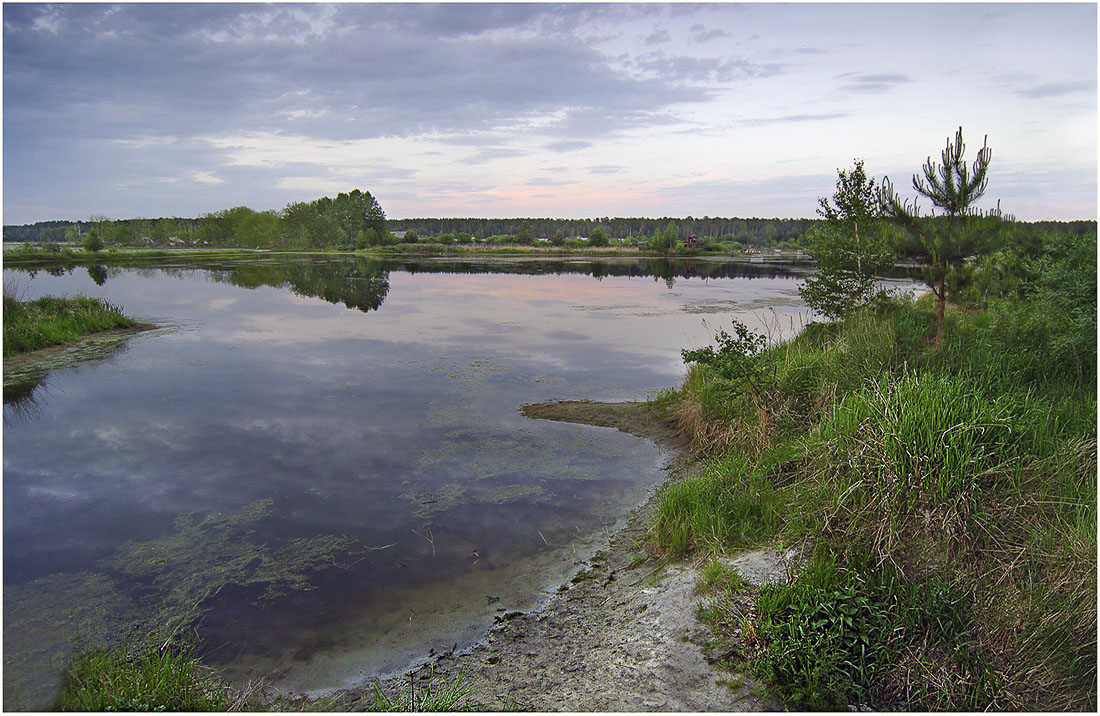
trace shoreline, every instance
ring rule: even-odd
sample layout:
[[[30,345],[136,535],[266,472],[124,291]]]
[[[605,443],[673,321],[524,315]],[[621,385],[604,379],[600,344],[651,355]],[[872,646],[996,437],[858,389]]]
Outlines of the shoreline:
[[[135,336],[164,328],[155,324],[139,322],[131,326],[86,334],[74,340],[8,356],[3,361],[3,389],[5,406],[17,407],[35,403],[34,393],[54,370],[65,368],[84,362],[104,358],[116,351],[124,349],[128,341]]]
[[[10,367],[17,368],[49,358],[55,355],[77,347],[89,341],[121,338],[158,329],[162,326],[150,323],[138,322],[131,326],[87,333],[74,340],[42,347],[34,350],[21,352],[5,357],[3,361],[5,371]]]
[[[372,703],[375,685],[392,694],[413,682],[421,689],[430,682],[436,690],[461,681],[463,688],[474,689],[467,702],[477,710],[590,711],[757,711],[780,708],[752,678],[717,665],[729,653],[713,653],[711,629],[697,620],[699,564],[667,561],[647,550],[645,537],[652,524],[656,505],[656,489],[643,504],[633,510],[607,546],[585,561],[542,607],[526,612],[502,612],[486,635],[466,648],[425,656],[398,675],[381,675],[354,688],[336,690],[318,698],[284,693],[279,699],[301,705],[323,701],[325,710],[362,710]],[[647,403],[608,403],[567,401],[523,406],[522,413],[528,417],[611,427],[645,438],[671,450],[664,483],[689,475],[699,467],[686,448],[688,444],[658,407]],[[786,555],[767,546],[738,555],[729,563],[754,583],[786,576]]]

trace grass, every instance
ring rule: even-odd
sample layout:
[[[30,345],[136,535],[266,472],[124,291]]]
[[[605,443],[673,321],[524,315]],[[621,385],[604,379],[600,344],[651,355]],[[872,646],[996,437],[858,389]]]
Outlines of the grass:
[[[39,246],[24,245],[4,252],[4,262],[18,265],[48,265],[63,264],[67,265],[108,264],[150,259],[167,259],[178,260],[208,258],[225,258],[240,255],[255,255],[256,249],[237,248],[188,247],[170,250],[151,248],[113,246],[101,251],[93,252],[66,246],[46,244]]]
[[[753,648],[745,666],[766,679],[794,709],[843,709],[852,704],[902,710],[1094,710],[1097,704],[1096,447],[1095,236],[1091,263],[1075,258],[1091,276],[1091,288],[1065,278],[1066,291],[1040,277],[1038,290],[949,313],[944,343],[932,342],[933,310],[928,301],[902,301],[831,324],[813,324],[794,340],[771,346],[756,357],[759,379],[750,390],[726,380],[708,365],[693,365],[678,396],[664,396],[708,466],[698,477],[662,488],[654,532],[657,545],[670,554],[719,554],[770,541],[802,545],[807,567],[789,584],[762,587],[752,619],[712,619],[718,629],[737,630]],[[1049,273],[1068,261],[1048,254],[1042,264]]]
[[[181,712],[295,710],[324,711],[346,709],[345,701],[337,696],[303,700],[278,696],[272,700],[264,691],[262,682],[241,691],[227,684],[217,671],[202,664],[197,653],[187,640],[174,638],[159,644],[151,635],[136,644],[124,644],[109,648],[92,648],[78,655],[66,669],[62,691],[56,707],[62,711],[112,711],[135,712],[160,711]],[[410,674],[408,680],[392,696],[374,683],[365,710],[379,712],[453,712],[475,710],[468,697],[478,690],[466,684],[464,671],[452,683],[443,684],[431,672],[420,683]]]
[[[662,546],[674,556],[681,556],[693,549],[719,549],[742,547],[757,543],[772,536],[781,524],[785,506],[783,497],[775,488],[765,472],[757,469],[737,453],[732,453],[722,462],[712,464],[698,477],[670,483],[660,491],[657,527]]]
[[[103,300],[85,297],[45,297],[30,301],[19,301],[6,286],[3,301],[4,353],[5,357],[54,345],[63,344],[93,333],[136,326],[136,321],[123,315],[120,309]]]
[[[238,695],[221,681],[213,670],[203,666],[189,648],[176,644],[163,644],[159,646],[144,646],[134,649],[122,645],[111,649],[94,649],[83,653],[68,667],[58,708],[64,711],[213,711],[238,710],[242,704]]]
[[[465,672],[459,675],[452,684],[441,685],[435,680],[434,672],[429,672],[426,682],[418,686],[411,674],[398,693],[392,696],[388,695],[375,683],[374,688],[373,701],[368,710],[382,712],[444,712],[471,711],[475,708],[468,702],[468,697],[478,690],[465,684]]]

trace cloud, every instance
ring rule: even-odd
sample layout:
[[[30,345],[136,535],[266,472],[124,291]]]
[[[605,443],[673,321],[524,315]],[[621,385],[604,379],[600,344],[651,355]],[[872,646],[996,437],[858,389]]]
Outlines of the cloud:
[[[730,142],[714,143],[721,134],[783,143],[768,147],[767,171],[752,163],[764,147],[748,146],[736,154],[744,171],[766,174],[792,155],[806,168],[818,159],[802,139],[823,125],[845,146],[876,141],[864,126],[893,126],[902,137],[928,118],[911,111],[915,103],[931,114],[952,111],[919,94],[911,58],[958,37],[985,12],[958,6],[914,9],[883,5],[848,8],[709,4],[271,4],[8,4],[3,11],[4,142],[6,220],[31,220],[67,201],[74,215],[192,215],[241,204],[263,209],[359,184],[412,211],[514,206],[504,189],[530,190],[556,178],[542,168],[565,163],[581,183],[557,191],[556,203],[538,204],[559,211],[615,211],[614,206],[650,206],[652,202],[629,203],[667,179],[669,157],[684,156],[682,171],[710,176],[716,162],[729,166]],[[1029,41],[1025,58],[1008,41],[971,46],[965,58],[939,51],[935,76],[956,88],[969,67],[994,67],[979,111],[996,111],[1008,122],[1051,127],[1055,111],[1074,114],[1073,137],[1051,147],[1051,133],[1026,135],[1036,146],[1005,146],[1005,154],[1048,152],[1060,162],[1067,151],[1095,150],[1095,133],[1077,134],[1077,124],[1095,123],[1095,35],[1084,31],[1096,8],[1004,6],[999,26]],[[869,56],[895,57],[902,72],[878,71],[866,62]],[[847,102],[884,97],[892,102],[866,102],[857,113]],[[777,130],[757,134],[736,129],[762,125]],[[608,190],[594,197],[584,180]],[[902,36],[885,30],[908,21]]]
[[[738,120],[734,123],[740,126],[765,126],[775,124],[825,121],[845,118],[851,115],[847,112],[834,112],[830,113],[800,114],[785,115],[770,117],[749,118]]]
[[[312,135],[336,139],[471,133],[516,125],[570,107],[605,107],[614,112],[629,112],[638,105],[659,109],[687,101],[708,101],[708,94],[682,86],[673,78],[638,78],[615,66],[613,59],[570,36],[546,36],[524,32],[494,34],[499,30],[545,19],[547,7],[491,6],[472,13],[468,6],[231,6],[123,5],[110,19],[112,37],[93,28],[104,13],[93,6],[58,6],[49,12],[18,7],[5,13],[5,101],[19,109],[9,126],[53,121],[50,132],[76,121],[107,138],[153,125],[166,134],[189,136],[248,127],[257,131],[278,131],[291,119]],[[58,35],[24,33],[24,27],[48,21]]]
[[[588,148],[593,146],[592,142],[581,140],[565,140],[563,141],[554,142],[544,145],[545,148],[551,151],[560,153],[576,151]]]
[[[63,25],[63,21],[61,17],[59,9],[55,7],[46,7],[31,21],[31,28],[37,32],[47,32],[57,36]]]
[[[462,160],[461,163],[471,165],[483,164],[502,159],[508,159],[520,157],[530,154],[530,152],[525,150],[509,148],[496,147],[482,149],[470,156]]]
[[[756,180],[729,178],[709,179],[686,183],[661,189],[662,200],[672,200],[685,201],[699,207],[720,207],[710,210],[712,214],[723,216],[796,218],[801,217],[814,217],[816,210],[816,197],[829,195],[836,177],[827,173],[785,176]],[[803,205],[792,204],[791,197],[806,197]]]
[[[702,24],[695,24],[690,27],[688,31],[692,33],[693,40],[698,43],[704,43],[714,39],[732,36],[728,31],[718,28],[708,29]]]
[[[836,77],[845,81],[840,90],[861,93],[874,94],[887,92],[898,86],[913,81],[908,75],[897,73],[883,73],[871,74],[845,73]]]
[[[408,181],[413,166],[453,155],[439,145],[464,145],[481,149],[457,163],[468,166],[518,157],[540,145],[559,152],[585,149],[599,139],[677,123],[674,107],[714,100],[710,90],[688,86],[675,75],[642,77],[577,32],[590,18],[618,28],[627,19],[669,14],[662,7],[495,5],[475,8],[458,5],[308,5],[126,4],[116,5],[6,5],[4,11],[5,172],[21,182],[4,186],[10,206],[52,204],[30,196],[65,189],[74,203],[99,211],[123,211],[121,199],[103,193],[138,176],[178,177],[208,194],[191,193],[186,200],[150,186],[145,200],[159,202],[164,213],[184,211],[184,205],[208,211],[259,196],[264,207],[291,199],[294,189],[316,191],[346,177]],[[511,143],[513,136],[530,135],[525,149]],[[258,187],[281,187],[285,192],[265,196]],[[234,183],[247,174],[257,187]]]
[[[192,173],[192,179],[197,182],[207,184],[220,184],[224,183],[224,180],[208,172],[197,171]]]
[[[695,83],[731,82],[742,79],[771,77],[782,73],[788,69],[788,64],[773,62],[758,62],[738,57],[724,58],[715,58],[680,55],[672,56],[658,50],[639,57],[633,62],[633,67],[667,81]]]
[[[558,179],[547,177],[536,177],[524,183],[529,186],[553,187],[564,186],[577,183],[577,181],[572,179]]]
[[[1047,82],[1016,90],[1017,95],[1030,99],[1040,99],[1063,96],[1084,92],[1091,92],[1095,95],[1097,85],[1095,80],[1083,80],[1079,81]]]
[[[287,176],[278,180],[275,185],[279,189],[289,190],[299,195],[311,196],[333,196],[339,193],[349,191],[349,181],[345,178],[330,178],[314,176]]]
[[[666,43],[671,41],[671,34],[666,30],[662,28],[656,30],[644,38],[643,43],[648,46]]]

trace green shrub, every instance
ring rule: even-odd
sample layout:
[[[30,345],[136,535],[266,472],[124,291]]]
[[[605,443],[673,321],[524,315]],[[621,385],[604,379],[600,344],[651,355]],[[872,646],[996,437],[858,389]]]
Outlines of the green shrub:
[[[752,664],[752,670],[777,684],[781,694],[794,706],[815,710],[845,710],[849,704],[866,703],[878,675],[887,668],[894,658],[896,647],[892,642],[891,616],[881,603],[853,580],[838,580],[830,570],[819,576],[809,572],[791,585],[766,585],[758,598],[756,636],[762,646]]]
[[[967,637],[974,629],[969,601],[963,589],[938,576],[921,579],[905,578],[893,569],[864,564],[859,572],[838,567],[823,549],[791,584],[765,585],[758,600],[754,639],[758,650],[750,664],[751,671],[770,680],[791,706],[815,710],[845,710],[851,704],[873,704],[880,708],[953,709],[976,710],[988,704],[996,687],[996,676],[982,664],[988,660]],[[934,671],[936,684],[912,676]]]

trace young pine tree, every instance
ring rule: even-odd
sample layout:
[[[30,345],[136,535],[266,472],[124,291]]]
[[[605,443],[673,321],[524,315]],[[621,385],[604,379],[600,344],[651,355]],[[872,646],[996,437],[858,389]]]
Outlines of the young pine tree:
[[[960,126],[953,143],[950,139],[941,155],[942,164],[935,164],[930,156],[923,168],[923,176],[913,175],[913,186],[917,193],[931,201],[933,207],[932,216],[923,218],[915,200],[911,203],[900,198],[895,192],[889,178],[885,178],[879,192],[883,214],[905,231],[897,247],[901,255],[915,260],[922,265],[923,280],[933,292],[937,303],[936,342],[942,341],[946,302],[949,296],[962,289],[969,278],[968,260],[989,250],[1000,234],[1004,223],[999,209],[984,213],[973,206],[986,192],[991,152],[986,140],[970,168],[963,158],[965,147]]]

